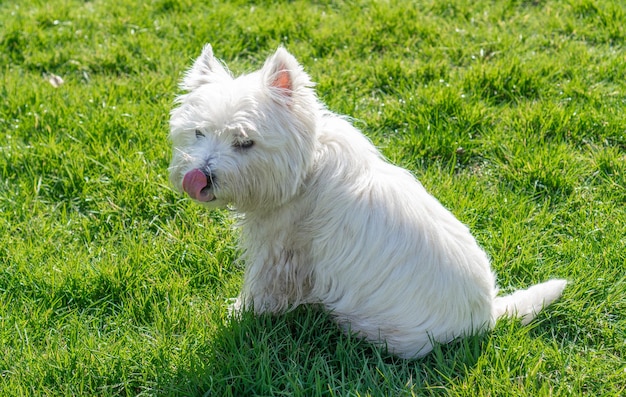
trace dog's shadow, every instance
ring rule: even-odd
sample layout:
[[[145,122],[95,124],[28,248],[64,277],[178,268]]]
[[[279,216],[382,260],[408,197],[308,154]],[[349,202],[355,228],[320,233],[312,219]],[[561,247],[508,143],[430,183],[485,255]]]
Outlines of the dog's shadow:
[[[226,320],[218,327],[211,341],[210,363],[206,369],[209,382],[202,382],[209,387],[203,394],[224,396],[275,395],[301,396],[362,394],[385,395],[419,394],[424,388],[443,387],[451,381],[464,377],[477,361],[483,348],[484,338],[479,336],[467,338],[442,346],[436,346],[432,353],[418,360],[403,360],[386,353],[384,348],[373,346],[353,335],[347,335],[341,332],[328,313],[312,307],[303,307],[282,316],[241,314],[235,319]]]

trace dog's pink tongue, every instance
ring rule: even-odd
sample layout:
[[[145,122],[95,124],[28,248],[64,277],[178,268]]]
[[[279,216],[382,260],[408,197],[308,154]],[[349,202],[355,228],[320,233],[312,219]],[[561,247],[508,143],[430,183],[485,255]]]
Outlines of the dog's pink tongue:
[[[183,189],[190,197],[194,199],[202,202],[206,202],[210,201],[214,199],[214,195],[210,191],[210,189],[206,189],[209,183],[206,176],[203,172],[198,169],[195,169],[185,174],[182,185],[183,185]]]

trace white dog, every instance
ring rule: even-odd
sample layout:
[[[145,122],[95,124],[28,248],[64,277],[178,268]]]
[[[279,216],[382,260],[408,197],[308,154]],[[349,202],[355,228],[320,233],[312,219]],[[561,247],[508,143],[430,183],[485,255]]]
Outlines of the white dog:
[[[302,304],[322,304],[343,328],[377,344],[385,344],[391,352],[406,359],[428,354],[435,342],[442,343],[492,327],[500,316],[516,316],[526,323],[561,294],[567,282],[555,279],[500,298],[487,256],[465,226],[428,193],[412,174],[387,162],[367,138],[342,117],[330,112],[316,97],[311,80],[293,56],[280,47],[259,71],[235,78],[214,56],[208,44],[180,84],[188,92],[178,98],[178,107],[172,111],[170,124],[173,155],[170,170],[172,184],[195,200],[211,208],[232,205],[241,215],[241,247],[246,265],[244,284],[237,304],[258,312],[280,313]]]

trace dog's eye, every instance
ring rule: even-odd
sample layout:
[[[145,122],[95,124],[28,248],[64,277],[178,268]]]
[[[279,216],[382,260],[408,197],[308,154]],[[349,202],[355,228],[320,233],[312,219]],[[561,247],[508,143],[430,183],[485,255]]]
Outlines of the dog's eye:
[[[254,141],[253,141],[249,139],[242,139],[244,140],[239,140],[234,142],[233,145],[235,148],[242,149],[246,149],[251,147],[254,145]]]
[[[204,137],[206,136],[199,130],[195,130],[195,135],[197,138]]]

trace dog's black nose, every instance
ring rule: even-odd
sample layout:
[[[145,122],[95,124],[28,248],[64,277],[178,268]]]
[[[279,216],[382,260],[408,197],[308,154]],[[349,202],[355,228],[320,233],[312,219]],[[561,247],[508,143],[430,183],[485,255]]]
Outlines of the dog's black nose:
[[[215,176],[210,170],[207,166],[200,171],[205,175],[207,184],[203,190],[212,188],[214,184]]]

